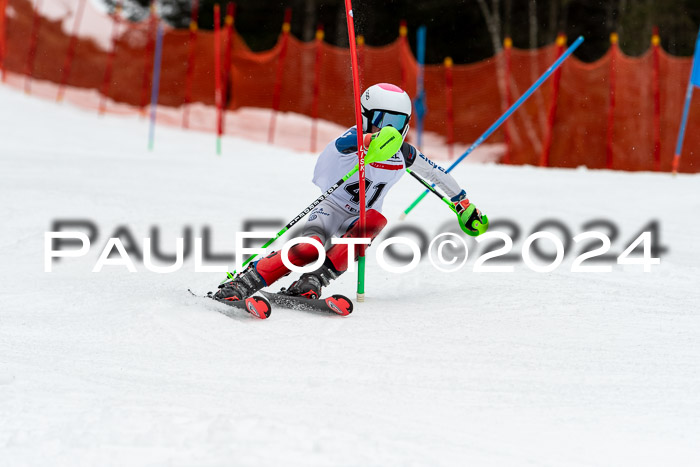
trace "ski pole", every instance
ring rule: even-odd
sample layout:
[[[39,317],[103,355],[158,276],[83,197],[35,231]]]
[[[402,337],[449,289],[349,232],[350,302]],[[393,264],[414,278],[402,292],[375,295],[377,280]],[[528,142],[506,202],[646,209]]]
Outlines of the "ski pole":
[[[468,236],[475,236],[473,230],[468,229],[460,214],[456,209],[453,202],[450,199],[443,195],[435,189],[434,184],[432,185],[409,169],[406,169],[407,172],[426,187],[428,191],[430,191],[443,201],[457,216],[460,227]],[[477,229],[479,233],[484,233],[488,227],[489,222],[488,217],[484,214],[482,217],[483,221],[480,226],[486,226],[482,231]]]
[[[456,213],[456,210],[452,202],[446,197],[437,191],[434,184],[432,185],[422,178],[417,175],[410,169],[406,169],[407,172],[427,188],[427,191],[429,191],[436,195],[440,199],[448,205],[452,211]]]
[[[385,127],[372,139],[365,157],[365,165],[375,162],[381,162],[387,160],[400,150],[403,139],[396,129],[392,127]],[[326,198],[336,190],[359,170],[359,163],[351,170],[311,203],[293,219],[288,223],[272,238],[263,245],[261,249],[266,249]],[[227,278],[222,281],[221,284],[233,279],[236,273],[235,269],[233,272],[227,272]],[[248,265],[258,254],[253,254],[242,263],[242,268]]]
[[[358,171],[359,167],[357,164],[355,167],[339,180],[325,192],[310,204],[293,219],[288,223],[272,238],[265,243],[262,247],[264,250],[285,233],[308,213],[325,199],[339,187],[348,179]],[[231,272],[227,272],[227,278],[220,283],[224,283],[234,278],[236,271]],[[258,254],[253,254],[242,263],[242,267],[244,267],[254,259]]]
[[[583,36],[579,36],[576,40],[540,77],[507,111],[482,134],[446,171],[448,173],[503,124],[504,121],[510,117],[543,83],[580,45],[584,40]],[[426,190],[411,203],[401,216],[402,220],[430,191]]]

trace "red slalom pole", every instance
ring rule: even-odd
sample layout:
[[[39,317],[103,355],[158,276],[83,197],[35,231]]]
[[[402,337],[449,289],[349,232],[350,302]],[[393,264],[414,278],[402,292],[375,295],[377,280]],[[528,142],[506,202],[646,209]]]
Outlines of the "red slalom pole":
[[[214,40],[215,62],[215,100],[217,112],[217,140],[216,144],[217,154],[221,154],[222,120],[222,108],[223,102],[221,76],[221,55],[220,32],[220,4],[214,4]]]
[[[360,212],[358,224],[361,238],[365,237],[366,222],[365,218],[366,214],[365,187],[365,151],[363,139],[362,117],[360,103],[360,96],[359,75],[355,33],[354,26],[354,17],[351,2],[351,0],[345,0],[345,5],[347,21],[353,79],[354,102],[357,133],[358,161]],[[365,296],[364,284],[365,278],[365,244],[359,244],[358,266],[357,301],[363,303]]]
[[[280,107],[282,78],[283,80],[284,63],[286,58],[288,43],[288,38],[291,27],[291,18],[292,10],[288,7],[285,11],[285,16],[282,28],[282,34],[280,48],[280,54],[278,58],[278,63],[274,88],[273,93],[272,113],[269,128],[268,142],[272,144],[274,140],[276,121],[276,114]]]
[[[318,115],[318,111],[320,88],[320,80],[321,70],[322,54],[324,35],[325,35],[323,25],[318,25],[315,38],[316,40],[316,50],[314,72],[313,92],[312,111],[312,123],[311,132],[310,151],[315,153],[316,149]]]
[[[504,39],[505,76],[505,92],[506,106],[509,108],[512,104],[512,98],[510,85],[511,73],[511,62],[512,40],[509,36]],[[504,136],[506,147],[506,152],[502,162],[505,164],[510,164],[511,146],[511,142],[509,126],[509,122],[507,119],[504,124]]]
[[[546,133],[544,139],[543,149],[540,159],[540,167],[548,167],[550,163],[550,155],[553,136],[553,129],[556,115],[561,76],[561,68],[557,68],[553,76],[552,87],[552,95],[548,115]],[[563,33],[559,33],[556,40],[556,55],[557,59],[562,55],[566,41],[566,37]]]
[[[191,99],[193,80],[195,51],[198,32],[198,14],[199,0],[193,0],[189,27],[188,56],[186,76],[182,126],[185,128],[189,128],[189,106],[191,103]]]
[[[654,111],[653,116],[653,139],[654,171],[660,171],[661,157],[660,128],[661,110],[660,87],[659,83],[660,67],[660,39],[657,26],[654,25],[652,35],[652,57],[653,61],[652,80],[653,107]]]
[[[25,67],[25,91],[28,95],[31,91],[31,83],[33,72],[40,25],[40,19],[39,10],[41,6],[41,0],[36,0],[35,6],[33,12],[33,20],[32,29],[30,37],[30,44]]]
[[[2,82],[5,82],[6,78],[5,60],[6,52],[6,18],[7,0],[0,0],[0,70]]]
[[[609,102],[607,120],[606,145],[606,169],[613,169],[613,151],[614,129],[615,94],[616,80],[616,58],[618,51],[618,33],[611,33],[610,37],[611,49],[610,67],[609,92]]]
[[[230,89],[232,92],[231,74],[231,64],[233,36],[233,29],[235,4],[231,2],[227,4],[227,10],[225,18],[226,31],[225,32],[225,50],[222,79],[223,83],[222,88],[222,134],[225,130],[225,110],[228,106],[232,93],[228,93]]]
[[[453,61],[451,57],[446,57],[444,61],[445,73],[445,95],[446,103],[447,125],[448,158],[452,160],[454,145],[454,120],[453,97]]]
[[[406,20],[401,20],[399,28],[399,40],[401,44],[402,48],[410,48],[407,38],[407,25]],[[407,81],[407,72],[406,65],[404,61],[402,53],[399,57],[400,77],[400,85],[401,89],[406,89]]]
[[[69,78],[76,47],[77,39],[77,35],[82,18],[86,2],[86,0],[79,0],[79,4],[76,13],[73,26],[73,31],[70,40],[63,66],[61,81],[60,82],[56,100],[60,102],[63,98],[66,84]]]
[[[122,0],[118,0],[115,7],[115,10],[112,16],[113,20],[113,25],[111,43],[112,47],[108,57],[104,75],[99,108],[99,114],[103,114],[106,110],[106,100],[107,100],[111,82],[113,64],[116,54],[116,45],[118,36],[120,19],[119,18],[122,6]]]

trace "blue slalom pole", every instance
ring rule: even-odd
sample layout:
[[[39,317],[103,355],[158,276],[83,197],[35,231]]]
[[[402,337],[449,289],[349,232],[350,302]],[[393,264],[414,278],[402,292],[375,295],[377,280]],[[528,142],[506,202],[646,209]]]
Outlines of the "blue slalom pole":
[[[416,93],[416,98],[414,103],[417,117],[417,142],[419,149],[422,145],[423,127],[424,117],[427,111],[426,104],[424,86],[424,72],[426,41],[426,26],[420,26],[417,31],[417,57],[418,67]]]
[[[505,113],[482,134],[446,171],[448,173],[471,153],[477,147],[502,125],[504,121],[510,117],[544,82],[580,45],[584,40],[583,36],[579,36],[576,40],[542,75]],[[400,218],[404,218],[430,191],[426,189],[404,212]]]
[[[678,135],[676,148],[672,165],[672,173],[676,174],[678,169],[684,138],[694,86],[700,86],[700,33],[699,31],[696,41],[695,52],[689,81],[686,93],[683,113],[680,127]]]
[[[677,173],[681,153],[683,145],[685,132],[693,90],[693,86],[692,82],[688,83],[681,123],[678,135],[676,148],[673,161],[672,172]]]
[[[157,31],[155,53],[153,69],[153,74],[151,100],[150,125],[149,132],[149,142],[148,147],[152,152],[154,145],[155,130],[156,118],[156,112],[159,93],[159,88],[163,42],[163,30],[161,22],[159,20]]]

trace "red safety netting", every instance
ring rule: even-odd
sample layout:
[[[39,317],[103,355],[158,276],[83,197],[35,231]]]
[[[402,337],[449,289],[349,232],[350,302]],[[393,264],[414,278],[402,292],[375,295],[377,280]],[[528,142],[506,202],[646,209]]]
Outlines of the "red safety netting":
[[[562,67],[556,109],[550,131],[548,115],[553,102],[554,80],[547,80],[488,142],[508,142],[507,163],[539,165],[548,147],[548,166],[610,168],[624,170],[654,170],[655,100],[653,47],[639,59],[625,56],[614,46],[605,56],[592,64],[569,58]],[[278,110],[312,116],[316,99],[319,118],[349,126],[354,123],[349,51],[321,42],[318,94],[313,90],[318,42],[304,43],[284,32],[273,50],[253,54],[240,37],[235,33],[227,76],[228,98],[225,107],[230,110],[246,107],[273,108],[278,94]],[[154,30],[147,21],[137,24],[119,20],[115,42],[101,45],[87,36],[77,38],[71,71],[65,84],[73,91],[81,89],[93,92],[66,92],[66,99],[81,106],[97,108],[104,99],[99,94],[105,90],[110,103],[105,112],[141,112],[145,93],[150,97],[152,54],[147,47]],[[560,49],[553,45],[534,50],[510,49],[480,63],[453,66],[454,141],[471,143],[554,62]],[[35,15],[29,0],[0,0],[0,7],[7,3],[4,31],[0,23],[0,58],[3,69],[24,76],[24,82],[11,83],[49,98],[56,98],[33,80],[62,84],[64,67],[71,40],[62,20]],[[670,171],[692,59],[673,57],[657,48],[659,112],[660,170]],[[397,83],[414,95],[418,67],[404,36],[384,47],[361,46],[359,50],[362,86],[382,81]],[[188,65],[190,31],[167,29],[164,40],[159,106],[176,107],[184,105]],[[215,106],[214,41],[213,32],[198,30],[191,76],[191,103]],[[440,65],[425,66],[426,117],[424,128],[447,138],[446,66]],[[679,171],[700,172],[700,94],[692,102]],[[215,130],[213,120],[192,117],[190,128]],[[278,69],[282,71],[281,85],[276,87]],[[551,130],[551,149],[544,141]],[[110,30],[115,23],[107,20]]]

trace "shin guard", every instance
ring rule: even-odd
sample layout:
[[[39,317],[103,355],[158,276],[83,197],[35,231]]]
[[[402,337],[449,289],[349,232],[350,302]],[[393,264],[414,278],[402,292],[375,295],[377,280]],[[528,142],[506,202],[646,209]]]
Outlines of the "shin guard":
[[[256,270],[268,286],[291,272],[282,261],[281,251],[274,251],[269,255],[259,260],[256,264]],[[288,256],[291,263],[296,266],[301,267],[313,262],[318,258],[318,252],[314,246],[307,243],[301,243],[293,246],[289,251]],[[312,238],[322,243],[318,237],[314,236]]]
[[[330,261],[334,268],[339,274],[347,270],[348,260],[348,245],[336,244],[327,251],[327,261]],[[366,237],[374,240],[381,231],[387,225],[387,219],[379,212],[370,208],[366,213],[366,224],[365,233]],[[341,238],[356,238],[360,236],[359,226],[356,221],[347,232]],[[356,262],[359,252],[359,246],[355,246],[354,259]]]

